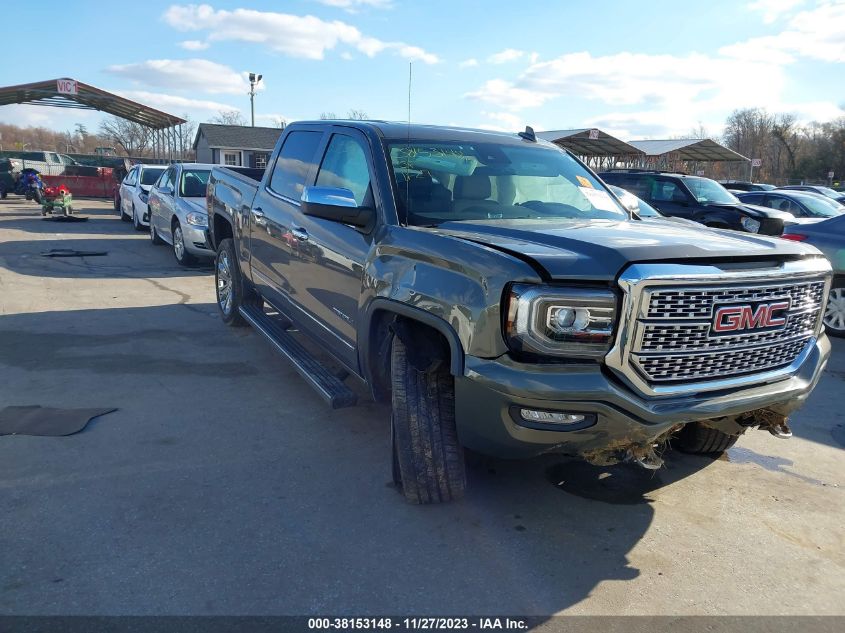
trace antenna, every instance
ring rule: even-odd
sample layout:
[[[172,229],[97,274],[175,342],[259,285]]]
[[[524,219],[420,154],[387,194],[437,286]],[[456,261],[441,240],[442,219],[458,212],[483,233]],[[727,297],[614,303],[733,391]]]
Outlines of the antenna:
[[[407,132],[406,151],[408,156],[410,156],[411,120],[412,77],[412,62],[409,62],[408,96],[408,109]],[[409,193],[410,173],[410,160],[407,167],[409,167],[408,172],[404,175],[406,192],[405,199],[405,225],[408,226],[408,219],[410,215],[410,209],[411,201]]]

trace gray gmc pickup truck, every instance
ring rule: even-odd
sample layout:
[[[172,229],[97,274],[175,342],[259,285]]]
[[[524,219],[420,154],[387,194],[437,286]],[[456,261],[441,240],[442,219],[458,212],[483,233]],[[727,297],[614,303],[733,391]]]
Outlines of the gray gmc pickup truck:
[[[209,242],[216,251],[216,299],[225,324],[254,326],[334,408],[353,405],[357,396],[345,381],[354,377],[366,383],[375,400],[392,404],[393,479],[409,501],[422,504],[460,498],[466,485],[464,448],[500,457],[524,457],[550,452],[577,455],[599,465],[628,460],[656,469],[668,444],[697,454],[723,451],[750,427],[789,437],[788,415],[804,402],[820,377],[831,348],[821,326],[832,273],[828,262],[814,248],[775,238],[644,220],[630,213],[591,170],[569,153],[537,139],[531,130],[512,135],[453,128],[368,121],[323,121],[292,124],[281,137],[260,182],[221,167],[213,170],[208,184]]]

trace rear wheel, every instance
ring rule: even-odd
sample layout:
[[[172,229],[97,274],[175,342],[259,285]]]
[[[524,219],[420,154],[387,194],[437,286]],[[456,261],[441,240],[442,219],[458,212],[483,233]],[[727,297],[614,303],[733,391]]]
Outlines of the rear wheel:
[[[466,470],[463,451],[457,439],[454,405],[454,379],[446,365],[433,370],[419,371],[409,363],[405,346],[398,337],[394,337],[392,347],[392,416],[393,472],[394,480],[409,502],[419,504],[446,502],[462,498],[466,487]]]
[[[845,280],[837,278],[834,282],[826,308],[824,316],[824,323],[827,333],[834,336],[845,337]]]
[[[136,231],[144,231],[145,227],[140,223],[137,212],[133,204],[133,212],[132,216],[133,226]]]
[[[685,425],[675,436],[672,445],[683,452],[695,454],[719,454],[730,448],[737,442],[739,435],[730,435],[697,422],[692,422]]]
[[[43,196],[41,190],[37,188],[36,187],[33,191],[32,195],[33,201],[34,199],[36,203],[41,204],[43,203]]]
[[[114,211],[119,215],[121,211],[121,200],[119,195],[115,193],[114,202]]]

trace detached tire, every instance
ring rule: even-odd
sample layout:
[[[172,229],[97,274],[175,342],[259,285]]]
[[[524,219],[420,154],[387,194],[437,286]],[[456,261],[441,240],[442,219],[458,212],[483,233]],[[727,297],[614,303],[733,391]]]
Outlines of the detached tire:
[[[719,454],[733,446],[739,440],[739,435],[730,435],[696,422],[692,422],[685,425],[675,436],[672,445],[683,452],[694,454]]]
[[[408,501],[415,504],[441,503],[463,498],[466,486],[466,472],[463,450],[457,439],[454,406],[454,378],[444,366],[428,372],[417,371],[408,361],[405,345],[395,336],[392,345],[392,432],[394,479]]]

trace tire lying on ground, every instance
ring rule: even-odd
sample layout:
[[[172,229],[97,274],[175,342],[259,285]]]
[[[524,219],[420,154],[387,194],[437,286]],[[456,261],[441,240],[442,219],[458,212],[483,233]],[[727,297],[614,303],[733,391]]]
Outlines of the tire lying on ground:
[[[672,446],[684,452],[694,454],[719,454],[731,447],[738,441],[740,435],[730,435],[697,422],[692,422],[687,424],[677,433],[672,441]]]
[[[394,336],[391,355],[393,467],[395,482],[409,502],[419,504],[446,502],[462,498],[466,487],[466,472],[463,449],[458,442],[455,421],[455,403],[454,380],[446,363],[428,371],[417,370],[409,362],[406,347],[398,336]]]

